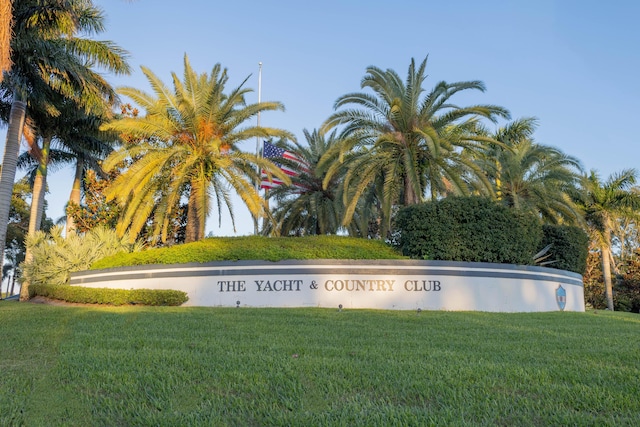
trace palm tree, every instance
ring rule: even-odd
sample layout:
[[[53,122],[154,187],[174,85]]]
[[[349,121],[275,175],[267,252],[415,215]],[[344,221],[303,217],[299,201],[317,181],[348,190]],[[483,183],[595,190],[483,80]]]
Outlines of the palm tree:
[[[55,118],[49,118],[44,121],[49,127],[37,137],[43,142],[38,143],[30,142],[31,150],[22,154],[19,158],[18,163],[19,168],[27,169],[31,182],[40,202],[32,204],[32,219],[30,229],[31,234],[40,228],[38,216],[42,213],[42,198],[46,184],[47,175],[51,167],[55,168],[69,164],[74,164],[75,172],[69,202],[80,206],[84,176],[89,169],[101,173],[101,168],[99,164],[113,149],[117,136],[111,132],[100,131],[100,127],[112,113],[106,107],[103,115],[90,113],[78,108],[75,104],[67,102],[68,106],[62,107],[61,115]],[[75,233],[74,217],[68,216],[66,223],[65,237]]]
[[[206,217],[209,213],[212,193],[216,200],[219,216],[224,202],[234,222],[229,187],[234,189],[255,217],[264,215],[266,206],[255,187],[258,177],[256,165],[272,174],[288,181],[285,174],[270,161],[239,150],[238,143],[256,137],[289,137],[285,131],[246,125],[247,121],[257,116],[259,112],[284,109],[278,102],[265,102],[246,105],[245,96],[251,90],[244,88],[244,83],[225,94],[225,86],[228,80],[227,70],[216,64],[209,75],[194,72],[185,54],[183,81],[173,72],[173,92],[147,68],[141,67],[155,93],[152,95],[134,88],[121,88],[119,93],[130,98],[147,112],[144,117],[126,118],[112,122],[107,128],[139,138],[141,142],[113,153],[103,164],[107,171],[127,160],[131,163],[127,170],[115,179],[107,194],[110,199],[116,199],[125,208],[117,229],[120,235],[128,234],[132,242],[153,213],[154,235],[159,235],[162,242],[166,241],[169,219],[184,196],[188,201],[186,242],[204,239]]]
[[[595,170],[583,177],[582,186],[582,191],[577,200],[584,212],[585,218],[596,240],[596,244],[600,249],[606,300],[608,309],[614,310],[611,274],[611,267],[615,265],[612,253],[612,233],[614,229],[614,222],[622,218],[633,216],[640,208],[640,194],[632,188],[637,178],[637,172],[633,169],[628,169],[612,175],[603,183]]]
[[[582,169],[579,159],[565,154],[557,148],[535,143],[532,138],[537,122],[535,118],[524,118],[511,122],[490,137],[499,143],[488,143],[483,149],[474,151],[471,155],[495,187],[495,195],[496,199],[513,208],[536,212],[546,223],[569,223],[577,225],[582,224],[582,215],[569,195],[576,190]]]
[[[128,72],[124,51],[110,42],[96,41],[78,35],[98,33],[104,29],[102,12],[89,1],[83,0],[62,1],[58,0],[25,0],[14,4],[13,13],[15,35],[12,40],[12,68],[5,76],[2,89],[2,100],[11,102],[11,114],[5,148],[4,167],[0,179],[0,246],[6,235],[5,207],[4,201],[13,185],[18,151],[27,114],[54,117],[61,115],[58,103],[63,99],[73,100],[79,106],[89,111],[95,106],[101,108],[106,99],[112,101],[116,95],[101,74],[90,67],[95,65],[105,70],[120,73]],[[45,144],[53,135],[41,135]],[[44,199],[34,194],[35,203]],[[36,128],[48,127],[41,121]],[[46,147],[39,147],[46,154]]]
[[[341,148],[349,167],[345,177],[345,198],[346,209],[344,221],[348,224],[360,198],[377,179],[382,185],[380,197],[384,217],[383,228],[388,231],[391,212],[396,204],[409,205],[421,202],[427,190],[432,199],[445,192],[468,193],[467,183],[463,178],[467,170],[482,179],[482,173],[471,160],[459,154],[462,149],[472,150],[481,145],[486,138],[472,133],[478,120],[483,117],[493,121],[500,117],[509,118],[509,113],[503,108],[492,105],[480,105],[460,107],[450,103],[450,99],[459,92],[467,90],[486,90],[481,81],[471,81],[451,83],[440,82],[423,97],[427,57],[418,67],[412,58],[405,83],[394,70],[383,70],[374,66],[367,67],[367,73],[360,84],[362,88],[370,88],[375,94],[353,93],[342,96],[336,101],[335,109],[354,104],[358,107],[337,111],[325,123],[323,130],[344,125],[341,136],[350,142]],[[330,172],[339,169],[337,164]]]
[[[319,167],[320,159],[328,154],[334,157],[330,159],[325,159],[324,164],[328,165],[337,160],[336,156],[338,152],[332,149],[340,144],[335,131],[327,136],[316,130],[309,132],[306,128],[303,132],[307,142],[306,146],[296,142],[280,141],[277,145],[295,156],[299,161],[277,160],[298,173],[291,178],[291,185],[282,185],[269,190],[267,198],[276,202],[276,206],[273,212],[273,222],[265,223],[263,234],[290,235],[313,235],[336,234],[341,227],[342,214],[344,210],[339,186],[340,174],[334,174],[324,186],[323,182],[327,172],[327,167]]]
[[[22,132],[25,121],[26,103],[21,101],[17,101],[12,103],[9,119],[9,125],[3,158],[3,162],[0,174],[0,265],[3,265],[4,250],[7,234],[7,225],[9,216],[11,195],[13,190],[19,151],[19,142],[22,138]],[[0,283],[2,278],[0,271]]]

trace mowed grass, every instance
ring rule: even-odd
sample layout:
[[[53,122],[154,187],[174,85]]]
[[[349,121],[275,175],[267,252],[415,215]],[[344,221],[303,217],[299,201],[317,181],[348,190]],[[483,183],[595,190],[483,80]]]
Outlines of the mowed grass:
[[[226,426],[316,426],[459,425],[546,426],[551,425],[640,426],[640,315],[602,312],[509,314],[318,309],[91,307],[65,307],[3,301],[0,305],[0,425],[53,426]]]

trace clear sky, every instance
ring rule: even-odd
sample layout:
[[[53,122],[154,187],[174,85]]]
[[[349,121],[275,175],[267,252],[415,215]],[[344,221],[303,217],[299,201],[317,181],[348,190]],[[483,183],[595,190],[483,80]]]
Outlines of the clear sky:
[[[116,86],[129,86],[150,90],[139,65],[147,66],[170,85],[172,70],[181,77],[185,52],[197,72],[209,72],[217,62],[228,68],[231,88],[250,75],[247,85],[254,90],[248,101],[257,102],[258,62],[262,62],[262,100],[283,102],[287,111],[262,114],[261,125],[287,129],[302,139],[302,130],[318,128],[333,111],[334,101],[343,94],[360,90],[360,82],[368,65],[394,69],[404,78],[412,57],[419,61],[429,55],[427,91],[439,81],[482,80],[488,90],[453,98],[459,105],[494,104],[509,108],[513,118],[534,116],[540,119],[535,141],[557,147],[581,160],[585,169],[597,169],[603,178],[621,169],[638,167],[640,137],[636,129],[640,107],[640,27],[636,22],[640,14],[640,2],[620,0],[606,2],[589,0],[484,1],[380,0],[269,1],[167,0],[94,0],[105,11],[107,31],[96,38],[112,40],[130,52],[131,76],[108,78]],[[237,234],[233,232],[228,216],[223,216],[220,229],[215,209],[206,227],[215,235],[241,235],[253,232],[251,220],[239,198],[235,203]],[[71,169],[55,172],[50,178],[49,217],[61,217],[71,184]],[[255,151],[255,140],[245,145],[247,150]],[[4,145],[6,128],[2,128],[1,149]]]

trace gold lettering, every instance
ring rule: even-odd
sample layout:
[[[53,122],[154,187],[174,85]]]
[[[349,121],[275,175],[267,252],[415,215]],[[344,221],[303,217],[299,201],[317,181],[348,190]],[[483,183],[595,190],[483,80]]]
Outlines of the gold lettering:
[[[393,287],[395,282],[395,280],[386,280],[388,287],[388,291],[393,291]]]

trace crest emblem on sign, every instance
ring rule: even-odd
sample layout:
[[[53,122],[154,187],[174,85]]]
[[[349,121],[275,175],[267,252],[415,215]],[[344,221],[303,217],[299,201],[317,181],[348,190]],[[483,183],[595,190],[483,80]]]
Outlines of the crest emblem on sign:
[[[556,297],[556,301],[561,311],[565,310],[566,302],[566,290],[560,285],[559,285],[555,292]]]

